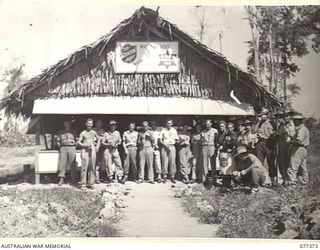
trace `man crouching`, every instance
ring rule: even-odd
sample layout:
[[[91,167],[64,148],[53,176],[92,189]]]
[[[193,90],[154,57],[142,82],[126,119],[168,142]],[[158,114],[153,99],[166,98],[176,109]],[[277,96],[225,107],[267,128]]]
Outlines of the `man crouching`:
[[[259,185],[263,185],[266,179],[264,168],[262,164],[258,158],[254,155],[250,153],[248,153],[246,148],[243,146],[239,146],[236,150],[235,158],[236,162],[235,171],[234,170],[232,174],[235,176],[235,182],[239,182],[242,183],[246,186],[250,186],[252,194],[254,192],[258,192],[259,190]]]

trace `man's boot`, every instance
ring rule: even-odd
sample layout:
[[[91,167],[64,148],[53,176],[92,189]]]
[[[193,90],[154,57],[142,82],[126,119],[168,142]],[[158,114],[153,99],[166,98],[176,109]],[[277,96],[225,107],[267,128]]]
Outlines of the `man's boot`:
[[[61,177],[59,182],[58,185],[58,186],[62,186],[64,183],[64,179],[65,178]]]
[[[176,182],[175,177],[173,176],[171,176],[171,182],[175,184]]]
[[[96,173],[95,183],[98,184],[102,183],[101,182],[100,179],[100,175],[98,170]]]
[[[167,175],[163,175],[163,183],[166,183],[167,181]]]
[[[128,179],[128,175],[124,175],[124,176],[120,182],[123,184],[125,184],[125,183]]]
[[[186,174],[186,176],[184,176],[183,181],[184,184],[189,184],[189,178]]]
[[[162,181],[161,176],[161,174],[157,174],[156,182],[157,181],[159,183],[163,182]]]
[[[276,187],[278,183],[277,182],[277,178],[276,177],[272,177],[271,180],[271,186],[275,187],[275,185]]]

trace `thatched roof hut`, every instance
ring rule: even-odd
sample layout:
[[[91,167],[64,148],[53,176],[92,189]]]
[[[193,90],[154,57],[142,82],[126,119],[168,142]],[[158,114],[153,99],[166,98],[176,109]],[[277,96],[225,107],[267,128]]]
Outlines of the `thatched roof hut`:
[[[39,75],[30,79],[1,100],[0,105],[9,112],[29,117],[38,114],[101,114],[105,113],[124,114],[150,114],[203,115],[242,115],[239,111],[252,106],[257,112],[261,107],[273,108],[282,105],[275,96],[266,90],[264,86],[256,80],[254,76],[242,70],[227,60],[223,55],[210,49],[181,30],[175,25],[160,17],[156,11],[141,6],[133,15],[116,26],[113,30],[92,44],[82,47],[71,55],[45,70]],[[117,72],[115,68],[116,50],[119,41],[150,42],[176,42],[178,46],[179,72]],[[233,95],[242,103],[237,103]],[[159,101],[163,107],[159,110]],[[247,114],[245,109],[243,114]]]

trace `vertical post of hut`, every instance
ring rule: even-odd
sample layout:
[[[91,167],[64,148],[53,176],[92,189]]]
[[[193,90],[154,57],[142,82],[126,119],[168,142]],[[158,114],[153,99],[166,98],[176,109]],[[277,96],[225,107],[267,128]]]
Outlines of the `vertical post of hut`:
[[[39,166],[38,161],[39,149],[37,149],[35,153],[35,184],[40,184],[40,179]],[[40,116],[39,118],[40,118],[36,124],[36,145],[40,145],[41,143],[41,138],[42,128],[41,124],[42,120]]]
[[[45,127],[45,123],[43,119],[41,119],[40,124],[41,129],[41,133],[43,137],[44,142],[46,150],[47,150],[49,149],[47,140]]]
[[[54,148],[55,142],[54,141],[55,139],[53,131],[51,134],[51,150],[55,149]]]
[[[35,184],[40,184],[40,177],[39,168],[38,159],[39,153],[40,152],[36,151],[35,160]]]
[[[40,140],[41,130],[41,126],[40,122],[42,121],[38,121],[38,123],[36,125],[36,145],[40,145]]]

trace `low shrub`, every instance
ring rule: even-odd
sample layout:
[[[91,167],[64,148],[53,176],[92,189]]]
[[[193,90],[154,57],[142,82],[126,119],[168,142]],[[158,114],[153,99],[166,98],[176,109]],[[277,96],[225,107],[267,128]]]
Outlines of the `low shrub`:
[[[206,223],[218,223],[218,216],[220,208],[219,203],[212,194],[212,190],[206,190],[202,185],[198,185],[192,188],[187,187],[181,191],[181,195],[184,199],[184,206],[187,212],[194,216],[198,217],[201,222]]]
[[[0,188],[0,209],[1,213],[0,224],[0,237],[64,237],[68,236],[87,237],[108,237],[117,236],[118,230],[116,226],[118,218],[101,218],[100,212],[104,205],[101,199],[101,195],[93,190],[82,190],[72,187],[61,188],[50,186],[45,186],[35,187],[31,185],[23,185],[18,187],[11,187],[4,189]]]
[[[194,216],[198,217],[200,222],[209,223],[220,223],[216,236],[227,238],[279,238],[290,239],[294,238],[301,239],[320,239],[320,169],[318,165],[320,149],[315,144],[309,149],[308,164],[307,162],[310,180],[308,186],[291,186],[285,188],[281,186],[274,188],[261,188],[259,193],[249,194],[240,189],[227,193],[222,193],[219,188],[213,188],[209,191],[199,184],[193,187],[186,187],[182,189],[181,196],[185,210]],[[207,205],[211,205],[213,209],[204,209]]]
[[[31,146],[35,145],[35,137],[34,135],[30,135],[24,134],[17,132],[9,132],[7,133],[1,133],[0,136],[0,146],[7,147],[20,147]]]

